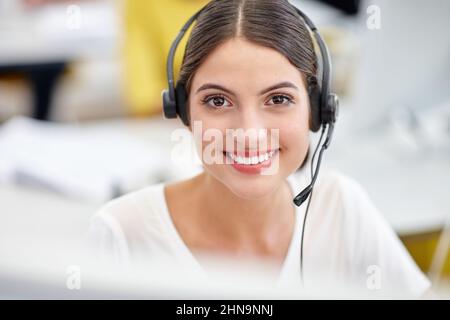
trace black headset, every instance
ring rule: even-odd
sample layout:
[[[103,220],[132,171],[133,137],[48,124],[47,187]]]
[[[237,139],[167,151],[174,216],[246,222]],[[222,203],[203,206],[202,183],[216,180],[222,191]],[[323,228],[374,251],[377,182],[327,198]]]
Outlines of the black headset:
[[[322,72],[321,85],[315,84],[309,84],[308,91],[312,116],[311,131],[316,132],[322,127],[322,132],[311,161],[311,183],[298,194],[293,200],[294,204],[299,206],[309,197],[304,219],[301,239],[301,248],[300,269],[303,281],[302,265],[303,259],[303,240],[306,218],[312,196],[312,191],[318,175],[323,152],[330,145],[339,109],[339,100],[337,95],[330,92],[331,86],[331,61],[328,49],[312,20],[298,8],[292,5],[295,10],[304,21],[314,36],[320,50]],[[208,5],[208,4],[190,18],[184,25],[172,44],[169,53],[166,66],[168,83],[168,89],[163,90],[162,94],[164,118],[169,119],[179,117],[187,127],[189,124],[189,116],[187,108],[187,93],[184,83],[174,83],[174,59],[177,47],[189,28]],[[325,142],[321,146],[317,162],[317,166],[314,171],[314,160],[325,131],[327,131]]]

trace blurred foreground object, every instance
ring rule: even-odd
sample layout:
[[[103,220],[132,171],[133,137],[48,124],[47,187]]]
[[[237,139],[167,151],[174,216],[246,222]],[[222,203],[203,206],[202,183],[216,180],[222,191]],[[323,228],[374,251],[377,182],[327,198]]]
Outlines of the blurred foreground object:
[[[337,299],[353,299],[408,298],[394,290],[373,290],[365,284],[339,281],[331,279],[321,279],[319,274],[308,274],[308,280],[314,280],[315,286],[278,285],[276,281],[276,269],[264,260],[245,260],[237,262],[221,256],[211,256],[203,258],[203,265],[207,267],[207,275],[201,276],[160,257],[154,257],[150,260],[133,266],[119,266],[107,259],[96,259],[80,246],[70,246],[62,242],[56,242],[49,244],[35,242],[29,243],[22,239],[24,250],[15,251],[16,246],[0,246],[0,297],[5,298],[40,299]]]

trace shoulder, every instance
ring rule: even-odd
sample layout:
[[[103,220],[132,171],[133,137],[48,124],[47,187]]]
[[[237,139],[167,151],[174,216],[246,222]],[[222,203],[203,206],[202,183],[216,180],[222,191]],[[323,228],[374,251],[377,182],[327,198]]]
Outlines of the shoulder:
[[[352,178],[334,169],[330,169],[323,172],[323,175],[318,178],[317,186],[318,192],[330,194],[339,195],[343,201],[349,200],[348,198],[352,196],[361,196],[367,198],[366,192],[358,182]]]
[[[364,230],[371,229],[370,234],[379,236],[383,233],[394,233],[394,231],[362,185],[357,181],[349,176],[336,170],[329,170],[324,172],[322,178],[318,181],[315,198],[312,199],[318,202],[326,203],[326,207],[334,212],[345,224],[345,230],[353,230],[354,242],[361,238],[367,238],[369,234],[363,235]],[[376,233],[377,230],[383,232]]]
[[[312,192],[308,217],[308,226],[322,231],[326,230],[325,234],[329,237],[333,237],[335,241],[345,241],[352,247],[359,242],[358,238],[365,237],[361,232],[363,226],[380,226],[384,227],[385,222],[366,192],[360,184],[352,178],[334,169],[328,169],[320,172]],[[300,190],[310,183],[311,179],[308,171],[295,173],[295,178]]]
[[[347,258],[347,263],[351,264],[360,257],[360,248],[373,241],[384,233],[392,233],[391,228],[377,209],[362,186],[352,178],[334,169],[328,169],[320,172],[312,193],[308,215],[306,236],[314,237],[314,242],[318,244],[327,243],[335,243],[341,250],[340,259]],[[311,182],[309,172],[305,171],[294,174],[300,190]],[[305,201],[303,211],[309,205]]]
[[[366,284],[367,273],[370,267],[376,266],[379,270],[383,270],[382,277],[384,287],[419,296],[429,287],[430,283],[417,266],[390,225],[372,201],[365,190],[358,182],[342,173],[335,170],[322,171],[314,189],[311,204],[311,215],[308,219],[308,228],[313,229],[316,234],[322,234],[329,243],[339,244],[340,254],[347,259],[347,270],[361,277],[362,283]]]
[[[336,231],[340,231],[341,236],[347,239],[347,240],[352,247],[363,244],[366,241],[374,241],[376,237],[379,237],[387,233],[394,234],[393,230],[361,184],[349,176],[332,168],[321,173],[314,188],[311,203],[311,210],[323,221],[330,221]]]
[[[147,234],[151,233],[155,235],[164,233],[163,214],[165,206],[164,191],[164,183],[153,185],[134,191],[103,204],[94,214],[91,218],[90,225],[90,233],[98,234],[97,236],[106,241],[116,241],[130,245],[139,241],[139,237],[143,237]]]
[[[358,246],[367,244],[365,242],[372,242],[384,234],[389,233],[393,234],[393,230],[373,202],[364,188],[354,179],[336,170],[326,170],[317,182],[313,192],[312,200],[311,206],[316,215],[324,221],[329,221],[335,230],[346,242],[350,251],[355,254]]]
[[[164,202],[164,192],[163,194],[164,183],[151,185],[146,187],[129,193],[109,201],[101,206],[95,214],[94,217],[111,218],[121,221],[125,221],[133,217],[144,214],[148,217],[151,217],[159,213]]]
[[[320,206],[321,211],[325,210],[326,211],[332,210],[335,214],[339,212],[349,218],[349,215],[357,216],[368,209],[374,206],[369,196],[362,186],[354,179],[335,169],[328,169],[320,172],[316,183],[313,190],[312,201],[311,205]],[[306,186],[310,181],[310,176],[305,173],[297,173],[296,176],[297,181],[302,185]]]

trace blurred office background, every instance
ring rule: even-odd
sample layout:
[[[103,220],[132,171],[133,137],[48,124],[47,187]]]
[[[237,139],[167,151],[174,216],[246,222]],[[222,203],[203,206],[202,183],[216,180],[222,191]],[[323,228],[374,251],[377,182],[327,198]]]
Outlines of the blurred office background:
[[[55,244],[76,245],[83,239],[93,213],[107,200],[152,183],[184,178],[199,172],[199,164],[173,163],[169,161],[174,143],[171,138],[172,130],[182,127],[179,121],[162,119],[160,95],[166,84],[165,65],[168,48],[185,20],[207,1],[201,0],[82,0],[76,1],[0,0],[0,271],[5,275],[18,265],[24,264],[32,244],[50,247]],[[341,100],[340,116],[332,146],[325,156],[324,167],[339,169],[357,180],[368,192],[374,202],[400,237],[420,267],[431,279],[438,290],[448,291],[450,275],[450,26],[450,4],[447,0],[413,1],[362,0],[328,1],[292,0],[315,21],[330,48],[333,62],[333,85]],[[181,47],[176,58],[176,71],[181,64]]]

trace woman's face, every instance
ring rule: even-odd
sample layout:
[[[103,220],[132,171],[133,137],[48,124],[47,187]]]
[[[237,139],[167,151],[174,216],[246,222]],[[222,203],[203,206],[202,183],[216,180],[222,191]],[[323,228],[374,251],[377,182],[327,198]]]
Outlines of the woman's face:
[[[256,199],[272,193],[302,164],[308,150],[309,116],[309,100],[301,72],[291,64],[288,59],[276,50],[255,44],[241,38],[232,38],[212,51],[197,70],[192,80],[189,96],[191,127],[195,134],[195,122],[200,129],[202,138],[197,145],[205,170],[238,196],[247,199]]]

